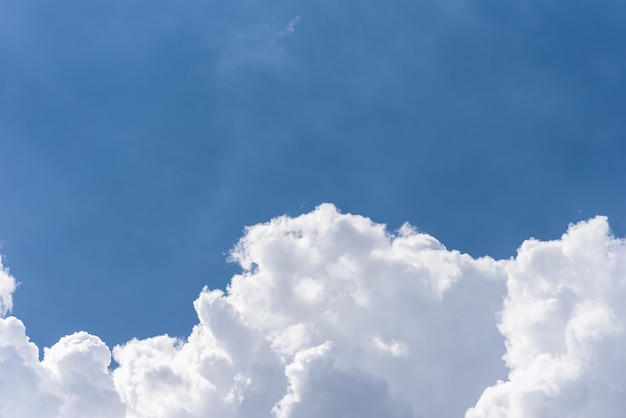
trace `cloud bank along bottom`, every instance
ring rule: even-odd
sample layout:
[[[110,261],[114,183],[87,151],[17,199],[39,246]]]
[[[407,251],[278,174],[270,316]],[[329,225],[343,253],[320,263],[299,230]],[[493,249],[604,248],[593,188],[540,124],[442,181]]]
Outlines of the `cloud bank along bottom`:
[[[283,216],[248,228],[230,256],[244,271],[233,277],[226,291],[204,289],[194,304],[200,321],[185,341],[165,336],[130,341],[112,350],[119,367],[109,370],[111,353],[99,338],[83,332],[64,337],[38,360],[38,348],[28,341],[22,322],[12,317],[0,319],[0,411],[2,416],[57,417],[99,416],[114,417],[382,417],[458,416],[481,417],[587,416],[593,412],[616,417],[625,405],[619,398],[625,384],[618,370],[626,364],[622,326],[625,315],[622,305],[626,267],[626,244],[610,234],[606,218],[599,217],[573,226],[558,240],[547,242],[528,240],[521,246],[515,259],[496,261],[487,257],[477,259],[445,248],[439,241],[406,225],[394,233],[364,217],[339,213],[333,205],[323,204],[310,213],[295,217]],[[5,270],[0,277],[0,306],[10,310],[14,281]]]

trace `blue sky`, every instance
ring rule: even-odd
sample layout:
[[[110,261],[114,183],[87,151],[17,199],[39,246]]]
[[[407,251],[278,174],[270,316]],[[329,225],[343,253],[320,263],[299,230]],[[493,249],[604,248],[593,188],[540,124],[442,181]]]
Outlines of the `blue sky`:
[[[15,295],[14,313],[27,324],[29,337],[41,346],[54,344],[60,336],[82,329],[96,334],[110,345],[158,334],[186,335],[197,320],[191,304],[203,287],[224,288],[237,268],[224,260],[247,226],[284,214],[295,215],[310,211],[323,202],[333,202],[342,212],[360,213],[395,230],[406,220],[448,246],[473,255],[508,259],[525,238],[554,239],[564,232],[568,223],[606,214],[616,236],[626,234],[626,178],[624,174],[626,89],[626,4],[610,0],[592,2],[488,1],[301,2],[287,1],[93,1],[80,4],[63,0],[50,3],[27,0],[0,4],[0,173],[3,193],[0,199],[0,237],[5,263],[21,284]]]

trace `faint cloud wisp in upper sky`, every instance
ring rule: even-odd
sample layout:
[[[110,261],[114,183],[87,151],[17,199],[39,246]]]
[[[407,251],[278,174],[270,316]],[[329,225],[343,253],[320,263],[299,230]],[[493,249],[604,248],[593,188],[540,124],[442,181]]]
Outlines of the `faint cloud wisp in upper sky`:
[[[296,26],[300,23],[301,19],[301,15],[298,15],[292,19],[287,25],[284,29],[275,34],[273,38],[272,39],[272,43],[276,42],[279,39],[292,34],[295,32]]]
[[[301,16],[297,15],[285,26],[277,32],[270,26],[261,27],[259,26],[247,28],[245,31],[237,33],[231,40],[231,47],[223,50],[222,55],[218,61],[217,66],[217,70],[220,75],[230,76],[230,72],[242,66],[253,66],[258,65],[271,67],[282,62],[285,52],[284,46],[281,44],[281,40],[294,34],[298,25],[301,20]]]

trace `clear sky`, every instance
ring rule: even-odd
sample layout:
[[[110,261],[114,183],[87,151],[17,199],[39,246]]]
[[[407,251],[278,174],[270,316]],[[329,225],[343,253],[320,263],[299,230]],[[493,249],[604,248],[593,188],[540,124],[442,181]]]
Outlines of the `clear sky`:
[[[82,329],[99,336],[110,346],[163,333],[185,337],[198,319],[191,304],[204,286],[224,289],[239,266],[225,263],[229,251],[243,234],[243,228],[279,216],[307,213],[323,202],[333,202],[343,213],[359,213],[394,230],[407,221],[449,247],[474,256],[511,257],[525,238],[557,239],[571,222],[605,214],[618,237],[626,234],[626,140],[626,3],[614,0],[550,2],[536,0],[406,1],[178,1],[97,0],[85,2],[23,0],[0,2],[0,237],[5,265],[21,284],[14,295],[14,314],[26,323],[29,337],[41,347],[53,345],[60,337]]]

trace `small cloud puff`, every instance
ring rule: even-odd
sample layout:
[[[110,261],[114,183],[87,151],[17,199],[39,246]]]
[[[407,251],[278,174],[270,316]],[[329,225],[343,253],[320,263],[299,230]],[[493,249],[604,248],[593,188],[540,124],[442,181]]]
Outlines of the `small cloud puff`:
[[[12,295],[16,288],[16,282],[14,278],[10,275],[8,269],[4,268],[2,263],[2,259],[0,256],[0,318],[5,316],[9,312],[12,310]]]
[[[407,418],[425,416],[507,417],[620,416],[625,406],[621,395],[626,383],[620,371],[626,364],[623,322],[625,317],[626,243],[610,234],[607,219],[600,217],[574,225],[558,240],[547,242],[528,240],[520,247],[516,259],[497,261],[487,257],[477,259],[445,248],[439,241],[405,224],[396,234],[364,217],[340,213],[333,205],[323,204],[311,212],[294,218],[285,216],[247,228],[231,256],[244,270],[233,278],[226,291],[204,289],[194,304],[200,321],[184,341],[166,336],[130,341],[112,350],[119,367],[109,370],[111,353],[98,337],[81,332],[63,338],[38,359],[38,348],[28,341],[23,324],[14,317],[0,319],[0,417],[75,417],[90,416],[138,418],[217,417],[317,418],[322,416]],[[4,299],[9,301],[15,282],[3,269]]]

